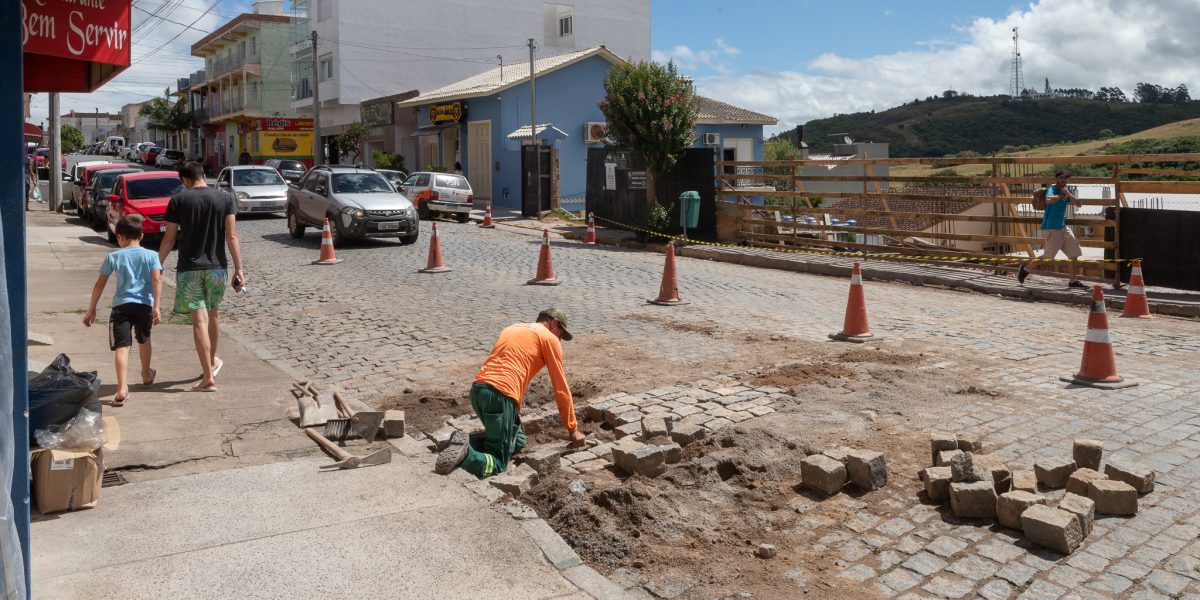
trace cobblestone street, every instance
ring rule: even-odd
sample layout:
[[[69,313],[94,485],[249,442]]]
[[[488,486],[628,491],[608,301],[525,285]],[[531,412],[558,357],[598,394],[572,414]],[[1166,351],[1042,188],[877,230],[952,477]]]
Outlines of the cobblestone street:
[[[825,336],[841,328],[848,281],[687,259],[679,260],[680,292],[690,305],[668,308],[645,304],[658,293],[662,255],[554,241],[554,265],[562,286],[525,286],[535,269],[540,238],[503,228],[493,231],[449,223],[439,224],[449,274],[422,275],[429,238],[428,223],[415,247],[388,241],[353,243],[337,248],[343,263],[333,267],[309,266],[318,255],[319,235],[291,240],[282,219],[258,218],[239,222],[252,294],[229,301],[225,315],[234,330],[262,354],[298,374],[333,383],[367,398],[414,387],[447,389],[465,396],[470,379],[503,325],[531,319],[544,306],[558,306],[568,313],[576,340],[565,346],[568,378],[594,380],[603,394],[666,396],[673,385],[672,402],[690,384],[741,371],[832,352]],[[1073,438],[1104,440],[1106,457],[1134,459],[1157,471],[1158,487],[1140,500],[1136,518],[1097,517],[1094,531],[1070,558],[1034,548],[1015,531],[958,520],[901,489],[915,489],[915,472],[893,472],[894,479],[910,483],[881,490],[888,513],[857,512],[857,518],[832,523],[816,509],[803,514],[809,528],[822,532],[817,544],[834,559],[836,577],[890,597],[1079,598],[1200,598],[1200,370],[1200,323],[1179,319],[1133,320],[1109,315],[1120,374],[1141,385],[1113,392],[1071,387],[1057,380],[1078,370],[1087,311],[1055,304],[1022,302],[952,291],[868,282],[866,292],[872,329],[886,337],[879,347],[924,356],[944,373],[963,373],[961,383],[1004,394],[1006,402],[992,402],[988,395],[963,395],[957,405],[932,408],[917,402],[899,418],[884,416],[884,429],[921,434],[931,428],[979,436],[989,451],[1015,468],[1031,469],[1035,460],[1070,455]],[[767,401],[745,404],[744,422],[770,418]],[[854,512],[864,504],[842,495],[821,503]],[[802,585],[804,565],[780,565],[775,569]],[[736,393],[777,398],[779,388],[735,388]],[[677,401],[669,409],[696,412]]]

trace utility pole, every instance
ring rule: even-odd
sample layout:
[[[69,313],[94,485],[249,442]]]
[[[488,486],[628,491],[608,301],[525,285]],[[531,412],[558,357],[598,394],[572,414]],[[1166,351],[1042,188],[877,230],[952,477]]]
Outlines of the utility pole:
[[[61,165],[58,158],[62,152],[61,143],[59,108],[59,102],[60,98],[58,93],[49,93],[49,128],[50,132],[49,155],[47,159],[48,175],[47,185],[51,212],[57,212],[62,206],[62,176]]]
[[[531,94],[531,138],[534,150],[535,175],[534,184],[536,189],[537,211],[541,213],[541,155],[540,142],[537,136],[536,128],[537,124],[536,111],[536,81],[534,63],[535,40],[529,37],[528,41],[529,53],[529,70]]]
[[[94,107],[94,116],[95,128],[93,134],[95,138],[94,142],[95,141],[100,141],[99,118],[99,111],[98,107]]]
[[[312,53],[312,66],[313,110],[314,118],[313,122],[314,136],[314,167],[322,164],[323,160],[324,149],[320,132],[321,128],[320,121],[320,106],[318,60],[318,31],[311,31]]]

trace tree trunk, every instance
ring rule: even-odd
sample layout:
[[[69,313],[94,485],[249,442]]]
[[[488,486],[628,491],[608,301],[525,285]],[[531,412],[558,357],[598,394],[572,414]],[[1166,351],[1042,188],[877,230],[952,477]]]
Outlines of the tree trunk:
[[[651,169],[647,168],[646,175],[646,200],[648,205],[657,202],[657,198],[655,182],[655,172]]]

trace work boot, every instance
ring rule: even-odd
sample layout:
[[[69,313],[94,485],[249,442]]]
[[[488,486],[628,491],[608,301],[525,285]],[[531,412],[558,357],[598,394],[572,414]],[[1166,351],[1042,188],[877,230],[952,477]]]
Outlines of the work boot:
[[[461,431],[457,431],[452,434],[447,447],[439,454],[435,464],[434,472],[443,475],[448,475],[464,461],[468,453],[468,446],[469,438],[467,434]]]
[[[1025,281],[1029,274],[1026,264],[1021,264],[1019,268],[1018,275],[1018,280],[1019,284],[1024,284]]]
[[[1068,283],[1068,288],[1086,289],[1087,286],[1081,282],[1077,280],[1074,280]]]

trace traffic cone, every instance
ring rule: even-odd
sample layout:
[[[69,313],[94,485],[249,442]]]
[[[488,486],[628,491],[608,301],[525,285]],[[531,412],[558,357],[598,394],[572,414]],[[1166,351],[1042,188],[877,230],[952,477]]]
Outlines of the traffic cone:
[[[1115,357],[1109,334],[1109,330],[1102,289],[1100,285],[1094,285],[1091,305],[1080,370],[1072,377],[1063,377],[1059,379],[1074,384],[1105,389],[1117,389],[1137,385],[1126,381],[1116,373]]]
[[[677,276],[675,260],[674,243],[672,240],[668,246],[662,280],[661,280],[659,296],[654,300],[650,300],[648,303],[665,306],[671,306],[687,304],[687,301],[682,300],[679,296],[678,291]]]
[[[549,237],[548,229],[544,229],[537,270],[535,278],[528,281],[527,285],[538,285],[553,286],[558,285],[562,282],[556,277],[553,267],[550,250]]]
[[[1154,318],[1149,310],[1140,260],[1136,260],[1133,265],[1123,310],[1121,317]]]
[[[318,260],[311,263],[317,265],[331,265],[341,263],[342,259],[336,259],[331,230],[331,225],[328,218],[325,218],[322,233],[320,256]]]
[[[587,230],[583,239],[583,240],[586,245],[597,245],[597,239],[593,214],[589,212],[589,216],[587,226]]]
[[[832,340],[860,343],[868,341],[882,339],[870,331],[865,300],[860,263],[856,261],[853,265],[850,290],[842,332],[828,335]]]
[[[440,244],[440,239],[438,234],[437,223],[432,223],[432,232],[428,254],[427,267],[418,271],[421,273],[431,273],[429,274],[450,272],[452,270],[445,266],[444,260]]]
[[[495,228],[492,218],[492,213],[491,202],[489,201],[485,208],[485,214],[483,222],[478,227],[485,228]]]

